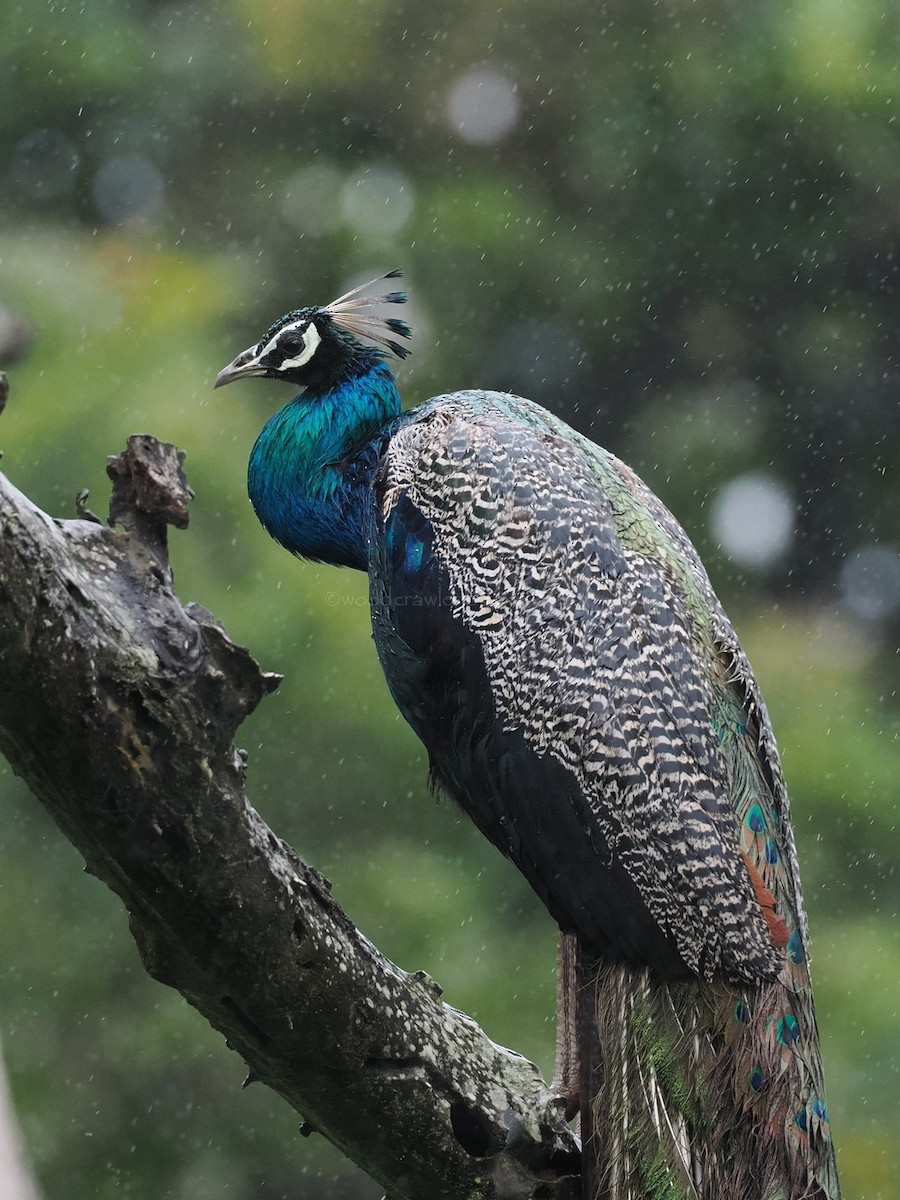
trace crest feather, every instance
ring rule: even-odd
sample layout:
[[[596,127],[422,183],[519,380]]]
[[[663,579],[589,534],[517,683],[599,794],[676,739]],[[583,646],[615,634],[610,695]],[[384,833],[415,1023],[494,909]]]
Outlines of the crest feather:
[[[382,276],[357,286],[329,304],[322,309],[336,325],[355,336],[364,338],[402,359],[410,355],[410,350],[396,341],[389,335],[393,334],[405,338],[411,337],[411,331],[407,323],[397,318],[388,318],[358,311],[386,303],[395,304],[407,303],[406,292],[396,291],[369,296],[359,294],[383,280],[402,277],[401,269],[395,269]]]

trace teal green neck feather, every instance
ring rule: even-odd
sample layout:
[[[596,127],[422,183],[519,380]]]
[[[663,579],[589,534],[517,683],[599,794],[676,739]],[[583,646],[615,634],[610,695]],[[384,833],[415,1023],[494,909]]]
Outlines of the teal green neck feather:
[[[359,372],[326,391],[300,394],[272,417],[264,427],[252,451],[248,473],[248,491],[257,516],[268,532],[291,552],[312,559],[366,570],[371,488],[379,456],[373,443],[379,430],[399,414],[401,402],[393,374],[383,360],[371,358],[362,364]]]

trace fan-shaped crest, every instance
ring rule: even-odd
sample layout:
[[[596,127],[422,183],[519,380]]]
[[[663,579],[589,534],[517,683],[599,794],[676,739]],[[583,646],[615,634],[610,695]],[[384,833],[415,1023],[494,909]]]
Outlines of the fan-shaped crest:
[[[328,315],[336,325],[357,337],[365,338],[402,359],[411,353],[410,349],[395,341],[395,337],[411,338],[411,330],[406,322],[398,318],[386,317],[364,311],[382,304],[401,304],[407,301],[406,292],[396,291],[375,295],[364,295],[365,290],[384,280],[402,277],[401,269],[395,269],[382,276],[359,285],[324,307],[322,311]]]

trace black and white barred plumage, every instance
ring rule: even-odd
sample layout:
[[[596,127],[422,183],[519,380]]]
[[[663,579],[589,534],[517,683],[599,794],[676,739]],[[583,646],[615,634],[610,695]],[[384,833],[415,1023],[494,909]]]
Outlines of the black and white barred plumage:
[[[723,703],[717,692],[729,686],[723,661],[720,682],[701,666],[700,652],[712,652],[714,614],[724,635],[735,640],[721,612],[709,612],[698,626],[682,596],[675,568],[619,533],[613,499],[626,520],[628,492],[605,492],[597,468],[611,475],[621,468],[615,460],[562,436],[541,411],[515,401],[517,423],[510,422],[511,401],[483,393],[460,393],[433,401],[395,433],[385,460],[381,514],[386,526],[403,519],[396,509],[401,496],[432,526],[434,554],[446,571],[447,603],[429,610],[438,624],[445,607],[477,635],[497,719],[504,730],[519,732],[534,755],[556,760],[571,776],[572,801],[584,809],[580,823],[586,863],[595,858],[598,870],[574,873],[566,869],[574,848],[566,841],[555,884],[545,883],[548,902],[557,919],[608,952],[646,963],[651,956],[636,924],[635,904],[642,908],[641,919],[666,935],[656,967],[672,972],[750,979],[777,973],[777,956],[740,855],[724,750],[709,730]],[[497,797],[497,812],[482,813],[480,796],[440,779],[495,842],[531,877],[538,859],[541,878],[547,874],[544,821],[523,822],[504,796]],[[615,857],[634,887],[599,890],[592,877]],[[389,679],[408,670],[407,655],[381,655]],[[687,562],[707,606],[713,595],[694,555]],[[373,609],[379,614],[386,572],[373,575]],[[384,626],[376,619],[376,642],[389,647],[389,608]]]

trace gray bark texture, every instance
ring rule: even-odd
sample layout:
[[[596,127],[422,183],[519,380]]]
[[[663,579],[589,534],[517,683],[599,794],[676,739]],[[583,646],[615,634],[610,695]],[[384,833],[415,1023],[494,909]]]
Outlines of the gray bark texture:
[[[245,1059],[251,1075],[274,1089],[304,1117],[303,1132],[318,1130],[383,1185],[391,1200],[575,1200],[579,1193],[577,1142],[565,1123],[561,1107],[530,1062],[493,1044],[471,1019],[440,1001],[440,988],[423,973],[408,974],[384,958],[338,907],[326,880],[266,827],[245,796],[243,761],[232,740],[241,721],[277,685],[207,612],[175,597],[166,549],[167,524],[185,527],[191,493],[182,473],[182,453],[140,434],[108,466],[114,489],[108,526],[81,507],[85,520],[52,520],[0,475],[0,750],[84,857],[87,867],[123,900],[145,967],[154,978],[179,990]]]

